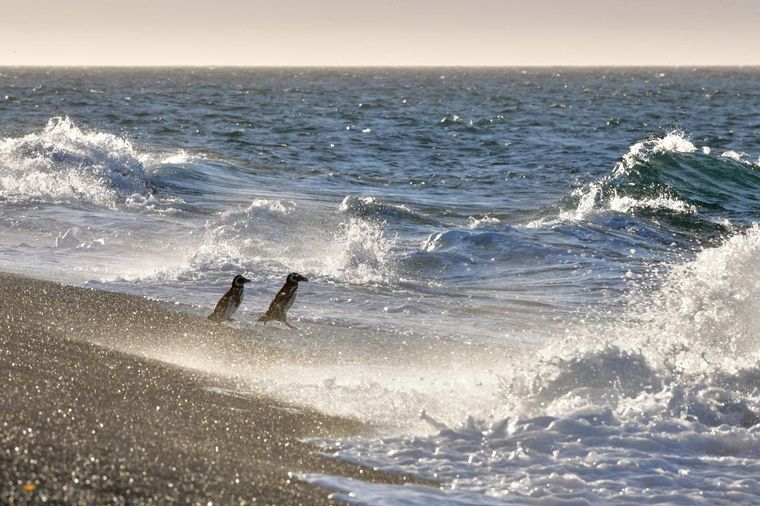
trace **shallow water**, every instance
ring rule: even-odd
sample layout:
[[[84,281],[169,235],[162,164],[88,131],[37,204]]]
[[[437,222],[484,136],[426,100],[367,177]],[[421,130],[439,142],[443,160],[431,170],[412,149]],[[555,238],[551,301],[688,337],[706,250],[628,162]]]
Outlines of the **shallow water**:
[[[758,356],[760,214],[760,71],[753,69],[510,69],[338,70],[256,69],[54,70],[0,68],[0,265],[5,270],[179,302],[206,315],[237,272],[252,278],[236,325],[250,327],[291,270],[308,276],[290,313],[298,333],[271,325],[266,330],[284,347],[313,350],[314,361],[266,371],[226,371],[243,379],[249,389],[374,423],[380,433],[374,438],[318,442],[340,457],[439,479],[444,490],[364,487],[312,476],[308,479],[354,490],[356,502],[542,503],[649,502],[708,504],[757,501]],[[181,364],[225,373],[224,367],[190,355],[163,357]]]

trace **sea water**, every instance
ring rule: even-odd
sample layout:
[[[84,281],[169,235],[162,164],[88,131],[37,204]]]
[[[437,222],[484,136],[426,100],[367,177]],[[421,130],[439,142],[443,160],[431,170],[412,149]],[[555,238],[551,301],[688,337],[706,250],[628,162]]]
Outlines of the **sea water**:
[[[608,503],[727,504],[760,502],[760,363],[760,86],[760,69],[45,69],[0,68],[0,265],[3,270],[175,302],[183,309],[205,317],[238,272],[252,278],[235,325],[250,329],[290,271],[308,276],[289,315],[297,332],[272,324],[257,330],[295,357],[262,369],[236,370],[187,350],[159,358],[241,379],[241,392],[262,393],[372,424],[373,434],[358,438],[313,441],[326,454],[388,470],[413,473],[439,482],[442,487],[372,485],[332,476],[298,475],[336,491],[334,497],[363,504],[591,504]]]

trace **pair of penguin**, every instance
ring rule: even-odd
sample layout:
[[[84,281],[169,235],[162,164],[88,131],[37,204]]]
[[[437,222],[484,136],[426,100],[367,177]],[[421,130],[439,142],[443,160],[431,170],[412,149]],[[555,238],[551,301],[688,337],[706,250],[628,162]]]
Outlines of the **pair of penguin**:
[[[272,320],[281,322],[291,328],[295,328],[287,322],[286,317],[287,312],[295,300],[299,281],[309,281],[306,277],[294,272],[288,275],[284,284],[272,300],[265,314],[257,320],[265,323]],[[252,281],[242,275],[236,275],[233,279],[231,288],[224,294],[217,304],[212,314],[208,316],[209,320],[218,323],[232,319],[233,315],[242,303],[245,284]]]

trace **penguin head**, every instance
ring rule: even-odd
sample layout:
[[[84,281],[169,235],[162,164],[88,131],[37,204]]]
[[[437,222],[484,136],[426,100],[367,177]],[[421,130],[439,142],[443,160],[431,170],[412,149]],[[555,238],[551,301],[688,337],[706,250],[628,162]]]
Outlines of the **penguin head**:
[[[290,273],[287,278],[287,282],[296,284],[301,281],[307,282],[308,280],[307,278],[299,274],[294,272],[295,273]]]
[[[246,278],[242,275],[237,275],[233,278],[232,285],[237,287],[241,287],[246,283],[250,282],[252,280],[247,278]]]

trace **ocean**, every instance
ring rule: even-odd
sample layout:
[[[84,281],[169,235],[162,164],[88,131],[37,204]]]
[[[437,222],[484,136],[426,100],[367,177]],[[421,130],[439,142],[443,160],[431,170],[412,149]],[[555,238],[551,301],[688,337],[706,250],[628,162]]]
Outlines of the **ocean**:
[[[334,476],[310,474],[297,477],[335,490],[334,497],[358,504],[747,504],[760,502],[760,152],[760,68],[255,69],[212,68],[106,69],[5,68],[0,68],[0,270],[176,303],[178,310],[206,316],[237,273],[252,279],[234,325],[255,330],[293,356],[293,362],[255,370],[232,368],[192,349],[157,357],[175,364],[239,378],[239,395],[263,393],[318,410],[367,422],[374,431],[362,437],[312,441],[326,454],[386,470],[410,473],[441,482],[441,487],[375,485]],[[306,275],[288,317],[297,330],[255,323],[290,271]]]

